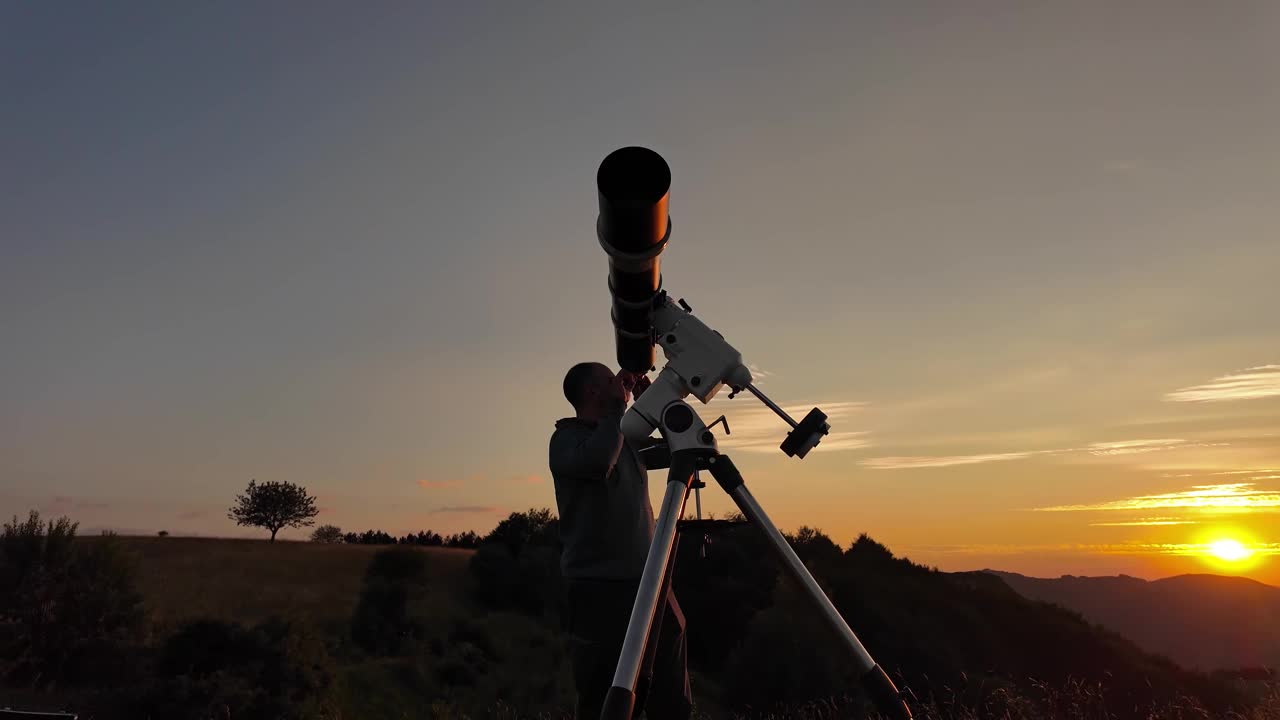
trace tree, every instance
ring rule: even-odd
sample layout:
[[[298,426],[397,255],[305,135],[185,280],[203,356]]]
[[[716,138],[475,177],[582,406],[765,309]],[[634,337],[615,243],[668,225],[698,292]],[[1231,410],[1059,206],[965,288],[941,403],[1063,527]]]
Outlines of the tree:
[[[559,548],[559,521],[549,508],[527,510],[526,512],[513,512],[496,526],[482,541],[486,543],[494,542],[504,544],[513,555],[518,555],[521,549],[527,545],[537,545]]]
[[[318,514],[313,496],[308,495],[305,488],[286,482],[268,482],[258,485],[255,480],[251,480],[244,494],[238,495],[228,514],[228,518],[236,521],[237,525],[259,527],[270,530],[273,543],[277,532],[284,527],[308,527],[314,524],[313,518]]]
[[[330,524],[326,524],[318,527],[311,533],[311,542],[334,544],[344,542],[344,537],[342,531],[338,526]]]

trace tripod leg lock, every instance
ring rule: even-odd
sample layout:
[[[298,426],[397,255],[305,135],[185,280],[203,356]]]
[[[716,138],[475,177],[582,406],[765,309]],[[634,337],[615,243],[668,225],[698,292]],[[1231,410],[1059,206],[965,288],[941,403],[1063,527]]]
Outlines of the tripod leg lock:
[[[730,458],[726,455],[721,454],[707,459],[707,466],[713,477],[724,490],[724,491],[732,496],[733,491],[744,484],[742,476]]]
[[[897,688],[881,667],[877,663],[860,678],[864,689],[879,712],[895,720],[911,720],[912,716],[910,711]]]

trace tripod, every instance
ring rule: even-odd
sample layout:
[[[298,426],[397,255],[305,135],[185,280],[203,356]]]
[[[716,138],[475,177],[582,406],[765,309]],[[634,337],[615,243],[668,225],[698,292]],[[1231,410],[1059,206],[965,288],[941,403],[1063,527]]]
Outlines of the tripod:
[[[651,668],[664,604],[673,574],[679,522],[698,471],[707,470],[743,513],[764,535],[775,554],[853,658],[865,690],[880,711],[891,718],[909,719],[912,715],[892,682],[870,655],[749,490],[731,458],[719,452],[715,436],[684,398],[691,394],[706,403],[727,383],[732,389],[731,398],[745,388],[793,427],[781,446],[786,454],[803,458],[829,430],[825,414],[815,408],[799,423],[752,385],[750,371],[742,364],[740,355],[720,335],[697,319],[683,299],[678,306],[663,294],[656,299],[654,315],[656,342],[662,346],[669,361],[656,380],[625,414],[620,425],[628,442],[638,445],[646,443],[654,430],[659,430],[669,453],[668,480],[614,677],[602,714],[602,720],[631,720],[636,709],[637,689],[642,698]]]

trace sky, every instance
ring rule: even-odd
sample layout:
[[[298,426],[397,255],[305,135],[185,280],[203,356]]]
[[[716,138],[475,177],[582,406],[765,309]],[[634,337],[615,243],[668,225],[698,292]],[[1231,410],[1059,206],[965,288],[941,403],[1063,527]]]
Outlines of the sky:
[[[1269,2],[1023,3],[602,4],[4,3],[0,16],[0,514],[67,514],[87,529],[256,537],[226,518],[226,507],[250,479],[300,482],[319,498],[320,521],[351,529],[486,531],[510,511],[556,506],[545,455],[555,419],[572,413],[559,388],[571,363],[614,358],[605,258],[594,238],[596,166],[614,148],[644,144],[671,165],[673,240],[663,257],[664,285],[738,348],[772,398],[801,412],[817,404],[832,416],[833,435],[801,462],[776,450],[786,427],[747,395],[712,400],[704,417],[727,415],[734,433],[721,441],[779,528],[819,527],[843,545],[865,532],[912,560],[951,571],[990,567],[1042,576],[1232,572],[1280,585],[1280,119],[1280,6]],[[1236,563],[1206,559],[1204,548],[1229,538],[1253,553]],[[712,484],[703,509],[723,515],[733,504]],[[651,493],[659,499],[666,476],[652,472]]]

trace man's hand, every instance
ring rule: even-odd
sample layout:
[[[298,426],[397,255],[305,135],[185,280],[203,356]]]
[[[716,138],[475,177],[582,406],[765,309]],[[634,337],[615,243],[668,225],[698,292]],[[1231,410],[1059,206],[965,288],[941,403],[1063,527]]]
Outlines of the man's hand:
[[[632,390],[634,397],[638,399],[651,385],[651,381],[646,374],[642,374],[637,377]]]
[[[622,368],[617,374],[617,378],[625,390],[633,394],[635,398],[639,398],[651,384],[651,382],[646,374],[633,372]]]

